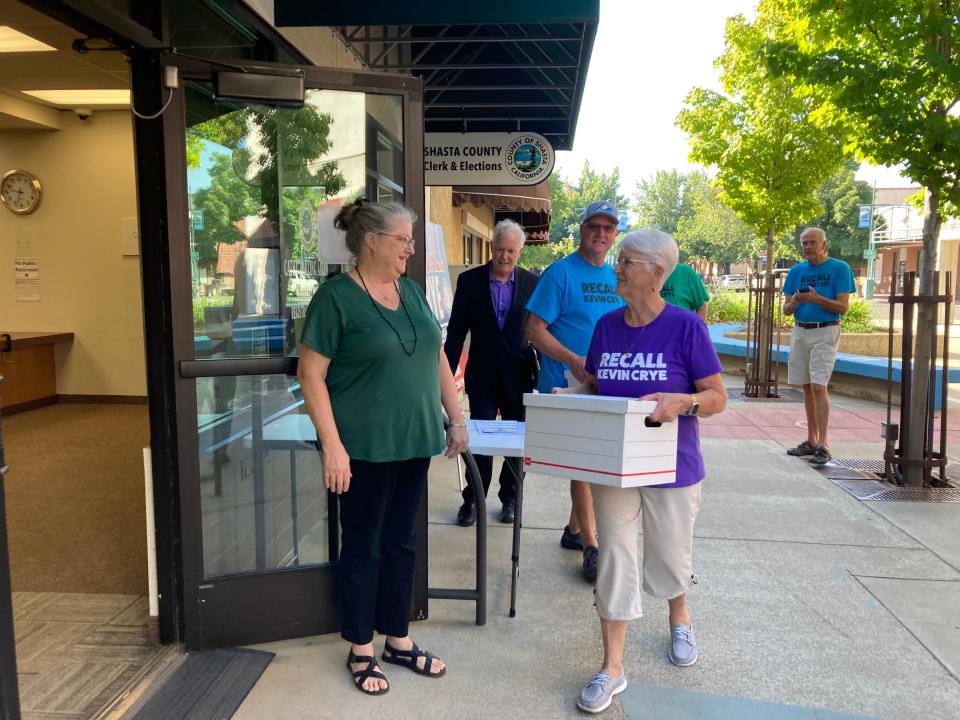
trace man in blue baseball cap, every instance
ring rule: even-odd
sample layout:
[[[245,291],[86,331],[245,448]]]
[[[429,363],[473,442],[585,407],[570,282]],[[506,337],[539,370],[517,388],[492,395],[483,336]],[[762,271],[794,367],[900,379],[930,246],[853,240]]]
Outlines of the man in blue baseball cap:
[[[555,387],[568,387],[567,371],[581,383],[585,378],[584,363],[596,322],[601,316],[621,305],[623,301],[615,292],[616,278],[613,268],[604,261],[616,237],[621,213],[612,200],[591,201],[580,216],[580,242],[577,252],[555,262],[544,271],[526,307],[530,314],[526,326],[526,337],[542,354],[538,387],[540,392],[549,393]],[[571,515],[561,539],[561,547],[583,551],[583,575],[588,582],[596,581],[598,552],[592,497],[588,483],[571,481]]]

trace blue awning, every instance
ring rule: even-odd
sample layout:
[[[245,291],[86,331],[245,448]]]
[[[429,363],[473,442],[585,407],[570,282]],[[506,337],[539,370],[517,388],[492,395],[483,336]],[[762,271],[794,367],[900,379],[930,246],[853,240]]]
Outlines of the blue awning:
[[[275,26],[326,26],[335,28],[368,70],[411,73],[424,79],[425,132],[536,132],[545,136],[557,150],[571,149],[590,56],[599,18],[599,0],[490,0],[476,4],[418,1],[368,0],[358,3],[275,0]]]

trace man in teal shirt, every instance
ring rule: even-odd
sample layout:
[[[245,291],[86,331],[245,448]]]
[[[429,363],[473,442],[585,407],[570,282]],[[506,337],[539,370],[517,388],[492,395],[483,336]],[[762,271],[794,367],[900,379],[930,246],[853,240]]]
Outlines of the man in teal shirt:
[[[567,370],[581,383],[586,377],[584,366],[595,324],[600,317],[622,305],[623,301],[615,292],[617,281],[613,268],[604,262],[616,236],[621,213],[610,200],[597,200],[586,207],[580,217],[580,243],[577,251],[549,266],[542,275],[526,306],[529,316],[526,327],[526,337],[542,353],[538,387],[541,393],[549,393],[553,387],[567,387]],[[583,551],[583,577],[589,582],[596,581],[598,553],[592,498],[589,483],[571,480],[571,516],[561,539],[561,547]]]
[[[693,268],[685,264],[678,264],[674,270],[665,282],[660,292],[661,297],[667,302],[673,305],[696,312],[705,322],[707,317],[707,307],[709,296],[699,275]]]
[[[825,232],[819,227],[808,227],[800,234],[800,243],[805,260],[790,269],[782,289],[785,299],[783,309],[785,314],[795,316],[788,367],[788,382],[793,385],[803,385],[808,439],[787,451],[791,456],[808,457],[811,464],[822,465],[831,460],[827,436],[829,413],[829,399],[827,387],[835,363],[842,315],[847,312],[850,293],[856,292],[852,271],[847,263],[827,256]]]

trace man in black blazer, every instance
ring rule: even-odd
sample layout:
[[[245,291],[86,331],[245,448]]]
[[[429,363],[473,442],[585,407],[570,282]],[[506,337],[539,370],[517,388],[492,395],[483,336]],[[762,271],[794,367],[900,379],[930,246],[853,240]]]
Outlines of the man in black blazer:
[[[535,351],[524,341],[525,307],[538,280],[537,275],[516,266],[525,238],[523,227],[511,220],[502,220],[495,228],[492,240],[492,260],[484,265],[465,272],[458,279],[444,349],[452,371],[456,371],[467,333],[471,335],[465,378],[465,389],[468,396],[471,419],[495,420],[498,412],[502,420],[524,420],[523,393],[532,391],[536,384],[537,370]],[[500,475],[501,522],[513,523],[515,511],[515,476],[507,463],[513,463],[515,473],[520,471],[519,458],[507,458]],[[468,485],[463,492],[463,503],[458,512],[457,521],[462,527],[476,523],[476,511],[472,488]],[[477,455],[476,460],[486,494],[492,477],[492,457]]]

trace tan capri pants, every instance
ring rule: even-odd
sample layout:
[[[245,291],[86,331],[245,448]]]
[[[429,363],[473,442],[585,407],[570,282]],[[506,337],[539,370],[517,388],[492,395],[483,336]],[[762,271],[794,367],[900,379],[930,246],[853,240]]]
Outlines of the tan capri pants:
[[[693,527],[700,508],[701,484],[678,488],[619,488],[595,484],[591,486],[599,541],[599,566],[595,598],[599,617],[608,620],[632,620],[641,617],[641,576],[638,545],[638,521],[642,523],[643,537],[642,587],[646,593],[668,601],[685,593],[692,578]]]

